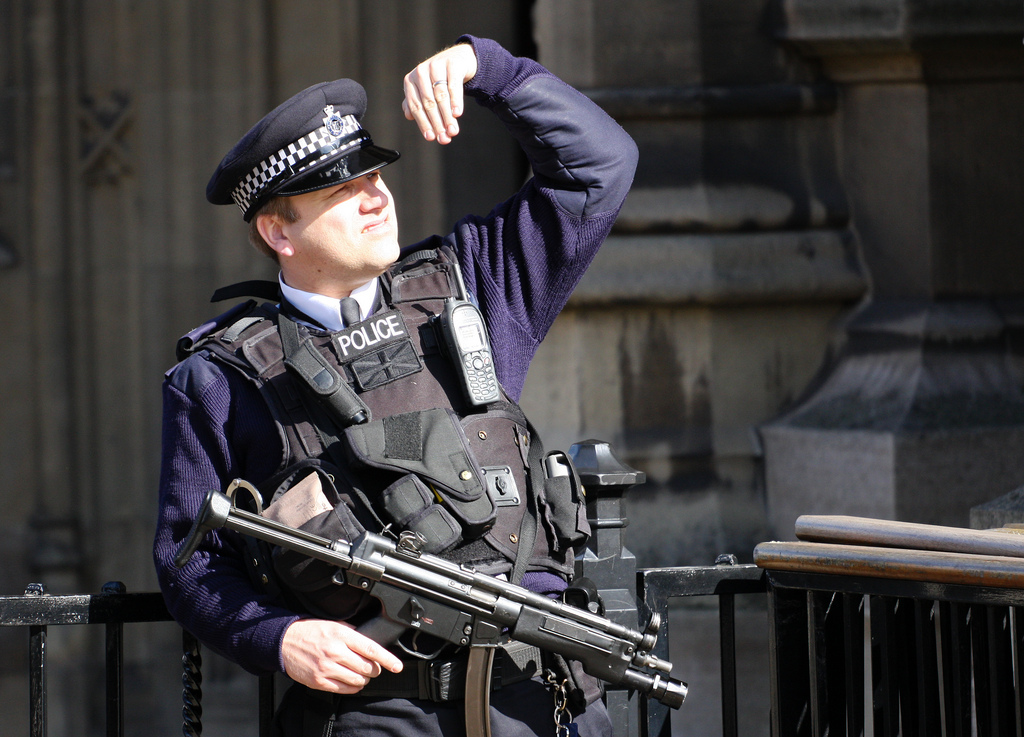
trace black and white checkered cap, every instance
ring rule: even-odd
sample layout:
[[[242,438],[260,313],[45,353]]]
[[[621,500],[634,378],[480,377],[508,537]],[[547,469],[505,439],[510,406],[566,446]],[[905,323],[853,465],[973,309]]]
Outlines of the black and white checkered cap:
[[[258,164],[235,188],[230,196],[245,214],[253,201],[260,199],[260,193],[282,180],[301,173],[311,166],[334,154],[339,154],[358,145],[368,137],[353,115],[342,116],[342,132],[337,136],[333,135],[325,125],[295,141]],[[351,136],[358,131],[359,135]]]
[[[270,197],[299,194],[344,182],[391,163],[398,158],[399,152],[375,146],[369,134],[359,123],[367,105],[363,87],[351,80],[336,80],[311,87],[294,96],[266,116],[249,131],[221,161],[207,188],[207,199],[214,204],[237,204],[247,222]]]

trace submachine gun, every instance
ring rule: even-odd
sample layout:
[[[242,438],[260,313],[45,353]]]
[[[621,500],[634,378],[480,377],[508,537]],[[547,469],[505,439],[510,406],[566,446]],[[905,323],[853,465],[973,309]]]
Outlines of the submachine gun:
[[[364,624],[359,631],[381,644],[390,645],[408,630],[427,633],[455,645],[471,647],[466,684],[476,675],[488,682],[495,647],[513,639],[579,662],[587,673],[610,684],[631,689],[673,708],[680,708],[687,694],[687,684],[670,677],[671,663],[651,655],[661,622],[655,613],[642,633],[593,613],[421,551],[417,533],[403,532],[396,541],[366,531],[352,543],[313,535],[235,507],[230,496],[210,490],[189,534],[176,552],[175,565],[183,567],[208,531],[223,527],[337,566],[335,583],[351,585],[376,597],[382,605],[383,615]]]

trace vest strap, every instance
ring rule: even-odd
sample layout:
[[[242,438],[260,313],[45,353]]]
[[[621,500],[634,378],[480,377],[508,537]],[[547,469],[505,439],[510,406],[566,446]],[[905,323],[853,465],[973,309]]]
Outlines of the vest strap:
[[[298,325],[288,316],[280,314],[278,325],[284,356],[285,365],[297,375],[311,392],[333,412],[343,427],[364,423],[369,419],[369,408],[355,393],[351,387],[312,344],[309,338],[301,338]]]
[[[510,576],[511,582],[518,585],[522,580],[533,554],[540,520],[538,506],[538,487],[543,484],[545,476],[542,460],[544,453],[543,444],[535,428],[524,415],[529,435],[528,463],[529,467],[528,483],[530,484],[532,493],[526,494],[524,514],[520,526],[518,552]]]

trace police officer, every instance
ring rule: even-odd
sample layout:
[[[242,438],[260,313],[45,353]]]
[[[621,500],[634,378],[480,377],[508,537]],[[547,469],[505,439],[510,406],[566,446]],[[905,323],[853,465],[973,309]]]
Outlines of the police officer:
[[[277,721],[286,734],[462,733],[458,652],[444,651],[433,663],[372,642],[352,627],[373,614],[375,605],[307,561],[255,548],[229,530],[213,532],[183,570],[170,563],[207,491],[242,477],[259,487],[259,503],[318,533],[350,538],[364,529],[412,529],[424,534],[429,550],[548,594],[563,589],[587,530],[578,492],[543,478],[539,439],[515,403],[537,347],[608,233],[631,183],[637,151],[629,136],[593,103],[529,59],[515,58],[493,41],[468,36],[417,66],[405,77],[403,111],[428,141],[447,145],[457,133],[466,94],[494,112],[524,149],[535,176],[486,217],[466,216],[449,232],[400,250],[395,205],[381,172],[399,153],[376,145],[360,123],[367,103],[363,89],[350,79],[324,83],[302,91],[263,117],[224,158],[206,189],[211,203],[238,206],[250,229],[250,241],[280,265],[278,284],[256,288],[269,302],[244,301],[179,342],[181,361],[166,376],[159,522],[153,551],[160,583],[172,615],[203,642],[253,673],[284,672],[298,684],[286,696]],[[493,734],[552,734],[554,726],[539,655],[511,652],[490,703]],[[598,700],[576,718],[585,733],[608,733],[608,718]]]

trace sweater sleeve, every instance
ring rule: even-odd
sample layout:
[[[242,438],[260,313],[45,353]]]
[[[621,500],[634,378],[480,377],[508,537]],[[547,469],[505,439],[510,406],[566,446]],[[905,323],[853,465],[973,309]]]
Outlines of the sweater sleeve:
[[[169,610],[175,620],[207,646],[251,672],[259,674],[284,670],[279,648],[285,629],[298,618],[252,584],[244,563],[245,545],[239,535],[226,530],[211,531],[182,570],[173,565],[174,552],[187,534],[209,489],[223,490],[223,480],[238,477],[261,478],[247,458],[274,457],[258,441],[244,454],[235,451],[238,433],[258,438],[275,434],[272,422],[261,416],[262,400],[239,402],[232,399],[244,386],[231,387],[228,376],[201,356],[194,356],[176,369],[164,384],[163,448],[157,528],[153,552],[159,583]]]
[[[531,59],[514,57],[493,41],[466,36],[459,40],[473,45],[478,59],[478,71],[465,90],[496,115],[523,149],[534,175],[517,193],[483,217],[469,216],[459,221],[449,239],[461,262],[468,288],[474,293],[486,317],[495,353],[499,379],[514,399],[519,397],[533,355],[607,236],[630,188],[637,161],[637,148],[626,132],[597,105]]]

